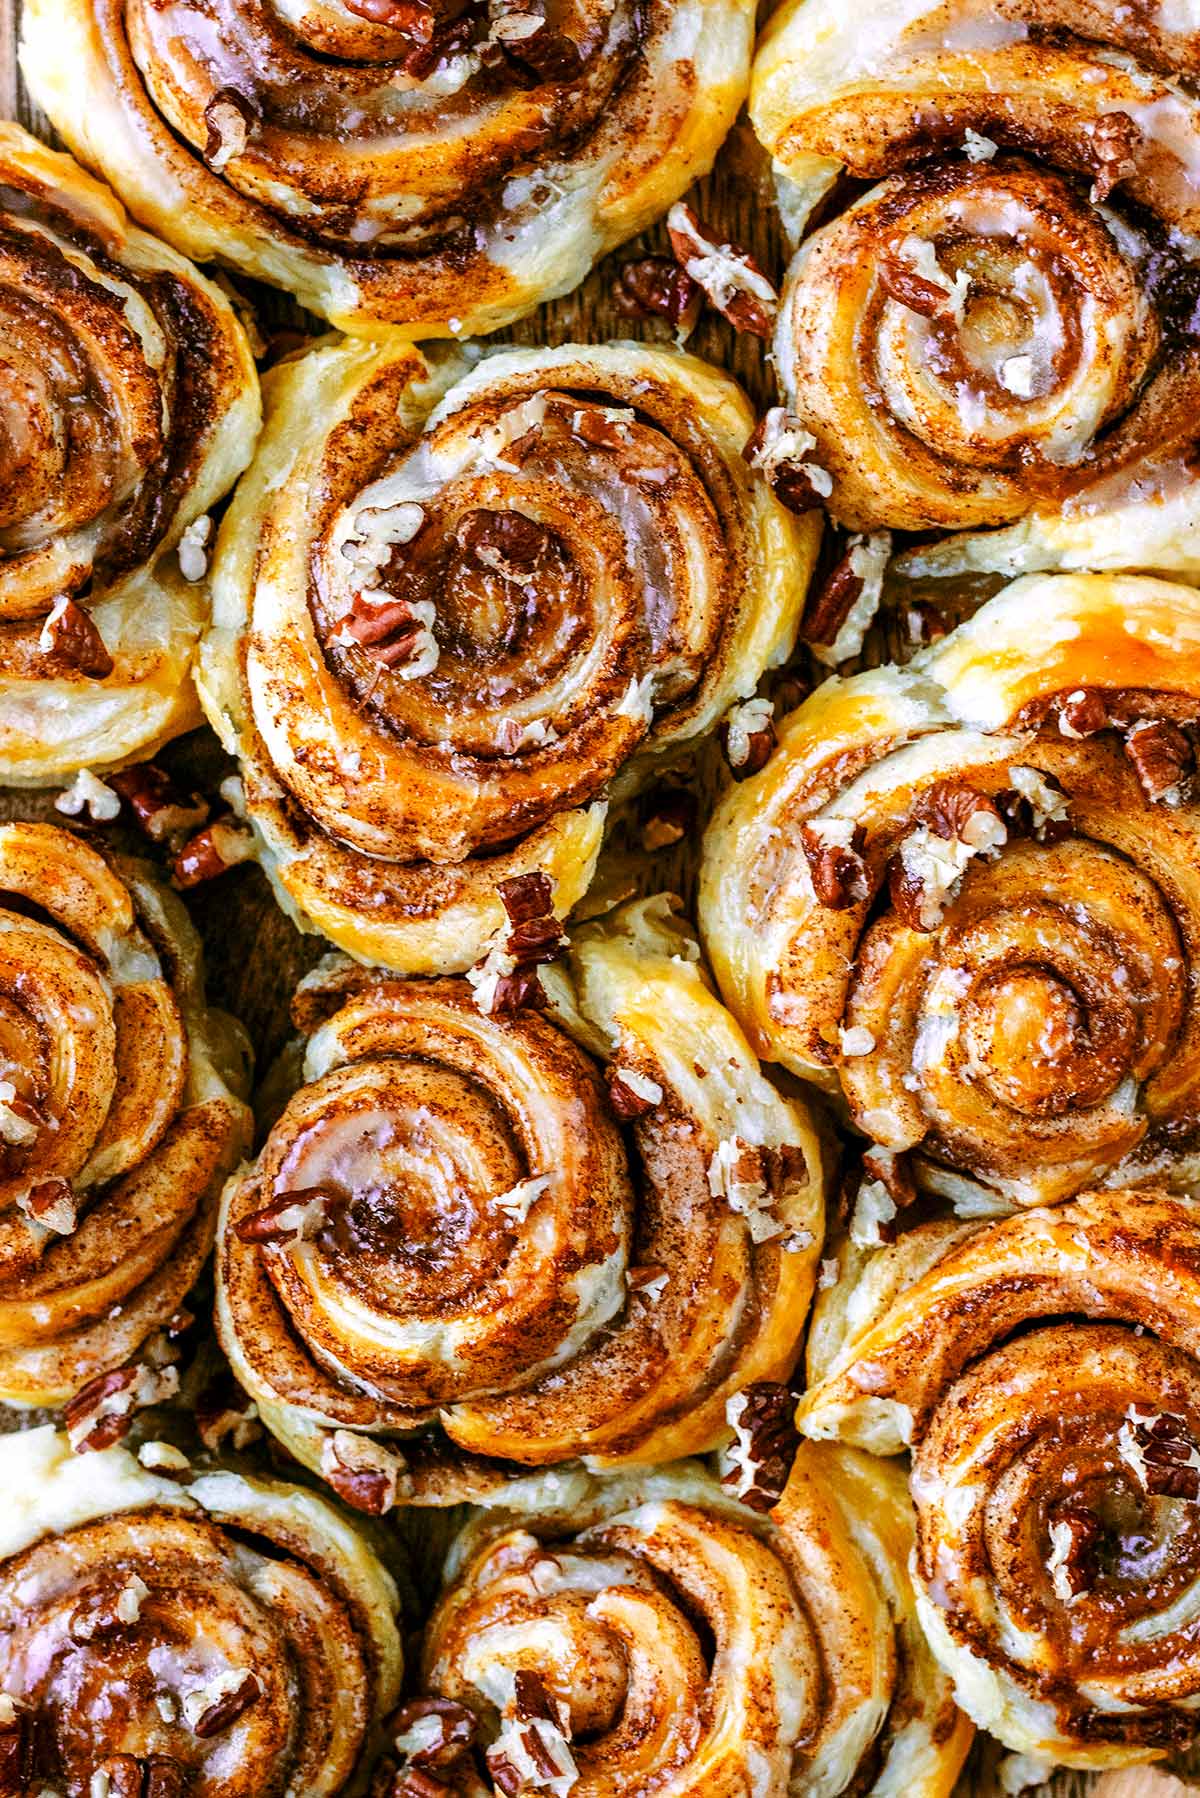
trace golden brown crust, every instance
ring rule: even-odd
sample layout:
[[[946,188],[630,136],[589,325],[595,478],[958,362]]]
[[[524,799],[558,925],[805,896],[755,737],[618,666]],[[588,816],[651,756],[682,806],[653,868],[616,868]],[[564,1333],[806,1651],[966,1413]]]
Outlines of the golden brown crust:
[[[1200,164],[1200,113],[1190,91],[1169,78],[1196,70],[1197,37],[1176,20],[1069,0],[987,6],[972,0],[877,6],[864,32],[830,0],[794,0],[777,13],[758,50],[751,106],[756,125],[801,218],[841,172],[878,182],[804,241],[785,286],[776,347],[782,382],[832,481],[830,511],[857,529],[1012,525],[1003,536],[915,551],[913,565],[946,573],[978,565],[1011,573],[1054,567],[1144,567],[1195,573],[1200,515],[1191,464],[1200,369],[1188,323],[1193,305],[1185,245],[1200,221],[1195,176]]]
[[[1117,1185],[1193,1179],[1199,1115],[1192,974],[1200,925],[1193,734],[1200,707],[1194,648],[1195,591],[1145,579],[1059,576],[1018,582],[912,664],[827,683],[784,724],[773,761],[721,804],[706,844],[700,914],[720,986],[760,1049],[839,1096],[862,1135],[891,1152],[916,1155],[918,1179],[974,1208],[1065,1197],[1101,1176]]]
[[[0,827],[0,926],[0,1028],[4,1060],[0,1106],[0,1392],[10,1404],[61,1403],[93,1378],[127,1361],[179,1309],[211,1246],[219,1186],[249,1142],[249,1114],[239,1095],[247,1069],[234,1063],[241,1043],[229,1020],[205,1011],[196,940],[180,904],[155,885],[140,864],[104,858],[83,840],[53,826],[16,824]]]
[[[819,1330],[823,1359],[801,1409],[801,1425],[812,1437],[841,1436],[886,1453],[907,1440],[914,1448],[912,1483],[918,1522],[916,1569],[922,1625],[968,1712],[1012,1748],[1078,1767],[1117,1766],[1150,1760],[1193,1738],[1200,1677],[1194,1648],[1200,1484],[1197,1348],[1200,1343],[1200,1231],[1193,1202],[1159,1193],[1091,1193],[1061,1205],[952,1235],[941,1226],[922,1226],[825,1294]]]
[[[0,1679],[14,1714],[5,1720],[6,1772],[63,1783],[73,1791],[96,1790],[106,1773],[113,1793],[202,1791],[214,1798],[279,1798],[291,1790],[326,1798],[361,1790],[363,1763],[380,1717],[396,1701],[401,1669],[396,1587],[372,1551],[332,1505],[286,1483],[213,1470],[194,1474],[184,1486],[148,1473],[122,1448],[76,1458],[63,1438],[46,1429],[4,1439],[0,1460],[11,1499],[0,1566]]]
[[[691,356],[627,344],[490,354],[472,369],[463,353],[337,343],[322,345],[272,378],[268,432],[223,526],[215,574],[215,627],[204,648],[201,689],[211,720],[243,763],[248,811],[259,830],[264,863],[285,905],[356,955],[408,972],[459,972],[472,965],[503,921],[498,884],[519,873],[545,872],[559,917],[580,899],[592,875],[609,791],[629,792],[663,759],[706,732],[793,644],[817,530],[788,516],[740,457],[754,420],[740,388]]]
[[[140,0],[48,0],[25,15],[21,61],[32,90],[82,158],[104,172],[140,219],[200,259],[214,258],[291,290],[306,306],[348,330],[400,326],[411,336],[474,335],[493,330],[579,283],[598,256],[654,221],[711,162],[745,93],[754,16],[749,0],[651,0],[650,5],[580,6],[562,14],[518,7],[340,4],[338,0],[303,0],[282,10],[236,4],[214,16],[219,55],[200,20],[173,20]]]
[[[589,1457],[601,1463],[656,1462],[713,1447],[726,1433],[726,1401],[748,1382],[786,1379],[796,1359],[821,1231],[821,1153],[802,1108],[777,1096],[691,961],[695,943],[645,902],[577,941],[579,996],[591,1041],[609,1044],[611,1075],[646,1097],[623,1141],[594,1058],[543,1015],[482,1016],[464,981],[404,982],[339,967],[326,976],[333,1012],[308,1039],[305,1080],[272,1130],[256,1166],[226,1188],[218,1260],[218,1324],[226,1350],[269,1425],[307,1463],[348,1491],[359,1437],[383,1439],[389,1502],[446,1503],[495,1473]],[[324,1196],[309,1225],[266,1229],[260,1219],[316,1193]],[[436,1446],[440,1431],[466,1455],[457,1486]],[[742,1182],[726,1186],[726,1151]]]
[[[950,1790],[972,1736],[918,1635],[905,1563],[912,1532],[911,1507],[897,1470],[849,1450],[807,1445],[780,1506],[767,1521],[731,1503],[701,1469],[686,1465],[596,1482],[563,1504],[550,1493],[522,1516],[490,1516],[470,1527],[451,1552],[446,1589],[426,1632],[425,1687],[475,1709],[490,1762],[520,1754],[529,1676],[535,1676],[557,1721],[554,1749],[571,1755],[578,1797],[638,1798],[652,1792],[682,1798],[741,1795],[749,1775],[760,1798],[906,1790],[931,1798]]]
[[[13,124],[0,124],[0,292],[5,348],[0,397],[6,453],[0,505],[0,773],[9,783],[47,784],[86,764],[111,765],[186,728],[198,717],[188,669],[204,616],[203,593],[163,559],[247,464],[259,423],[258,384],[245,336],[224,296],[183,258],[131,227],[113,196],[67,157],[50,152]]]

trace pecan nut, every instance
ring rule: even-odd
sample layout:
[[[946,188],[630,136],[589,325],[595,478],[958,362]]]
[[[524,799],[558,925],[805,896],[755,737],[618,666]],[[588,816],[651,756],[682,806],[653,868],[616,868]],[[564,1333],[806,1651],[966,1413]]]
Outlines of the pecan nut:
[[[833,819],[813,819],[801,827],[800,837],[816,901],[826,909],[842,910],[864,901],[870,896],[870,878],[862,856],[863,830],[849,820]]]
[[[1167,720],[1144,720],[1131,725],[1125,737],[1125,753],[1133,768],[1146,799],[1152,804],[1178,805],[1186,797],[1189,783],[1196,769],[1195,751],[1188,735],[1181,727]]]
[[[702,289],[678,263],[664,256],[652,256],[623,263],[613,289],[618,310],[628,317],[643,318],[663,317],[684,340],[696,326],[703,300]]]
[[[736,329],[765,339],[771,336],[778,305],[778,293],[754,259],[737,245],[720,239],[684,202],[675,202],[667,216],[667,229],[677,262],[704,293],[710,303]]]
[[[727,1421],[734,1432],[734,1442],[727,1452],[728,1465],[721,1480],[741,1502],[758,1511],[770,1511],[783,1495],[801,1439],[795,1424],[796,1397],[784,1384],[763,1381],[751,1384],[733,1396],[726,1406]]]
[[[44,622],[39,637],[39,648],[88,679],[104,679],[113,672],[115,662],[90,614],[70,598],[63,598],[58,601]]]

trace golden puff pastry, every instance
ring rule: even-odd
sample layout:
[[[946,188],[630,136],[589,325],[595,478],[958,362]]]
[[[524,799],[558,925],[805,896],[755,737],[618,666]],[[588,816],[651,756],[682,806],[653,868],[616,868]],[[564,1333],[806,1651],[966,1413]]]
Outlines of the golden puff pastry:
[[[885,1455],[910,1445],[917,1537],[913,1566],[921,1626],[969,1715],[1013,1750],[1076,1768],[1118,1767],[1153,1760],[1194,1740],[1200,1688],[1196,1506],[1200,1498],[1200,1221],[1194,1201],[1161,1193],[1109,1191],[982,1225],[924,1224],[850,1269],[820,1299],[810,1346],[809,1387],[798,1420],[809,1436],[853,1442]]]
[[[139,1371],[130,1358],[150,1348],[181,1306],[212,1246],[220,1186],[249,1144],[250,1117],[243,1100],[248,1058],[239,1026],[205,1006],[198,940],[180,902],[139,863],[106,855],[63,829],[39,824],[0,825],[0,1400],[14,1405],[55,1405],[107,1380],[114,1413],[133,1405]]]
[[[841,1792],[947,1795],[963,1763],[972,1734],[917,1627],[907,1561],[913,1538],[912,1510],[901,1471],[848,1448],[807,1443],[799,1452],[786,1493],[769,1517],[739,1507],[695,1462],[595,1480],[567,1500],[550,1490],[523,1513],[488,1514],[469,1525],[450,1552],[444,1592],[426,1632],[423,1673],[427,1690],[476,1719],[475,1760],[456,1769],[456,1789],[467,1795],[518,1789],[518,1777],[554,1770],[574,1798],[744,1798],[836,1798]]]
[[[1194,1146],[1200,1117],[1200,1016],[1194,994],[1200,920],[1200,809],[1196,806],[1194,736],[1200,708],[1200,603],[1195,590],[1143,577],[1059,576],[1022,578],[910,664],[828,681],[781,725],[779,747],[765,769],[722,801],[705,844],[699,909],[706,943],[722,992],[758,1050],[837,1096],[875,1149],[872,1199],[885,1222],[895,1216],[899,1158],[913,1152],[919,1181],[971,1211],[1059,1199],[1096,1182],[1191,1184],[1200,1173]],[[878,1241],[879,1216],[857,1232]]]
[[[662,900],[644,900],[578,932],[567,973],[549,971],[555,1014],[487,1015],[463,980],[403,981],[335,958],[301,985],[294,1012],[307,1036],[302,1078],[255,1162],[225,1188],[218,1249],[218,1331],[235,1370],[267,1425],[293,1453],[367,1511],[485,1496],[531,1467],[658,1462],[711,1449],[727,1437],[726,1405],[746,1385],[787,1380],[798,1354],[823,1227],[821,1152],[805,1108],[768,1084],[736,1025],[700,976],[695,942]]]
[[[312,1798],[350,1798],[364,1789],[363,1756],[372,1750],[380,1718],[397,1700],[402,1668],[396,1587],[374,1550],[337,1507],[302,1488],[270,1478],[199,1467],[168,1478],[156,1471],[168,1445],[147,1442],[136,1457],[121,1446],[75,1456],[65,1438],[48,1426],[0,1441],[0,1478],[6,1498],[0,1530],[0,1751],[15,1791],[103,1792],[111,1798],[269,1798],[289,1792]]]
[[[485,354],[330,341],[269,377],[267,432],[223,524],[214,571],[214,627],[202,652],[201,693],[213,725],[243,765],[246,803],[268,874],[285,909],[358,957],[413,974],[466,971],[504,925],[501,882],[535,872],[547,877],[559,918],[577,904],[592,876],[610,796],[632,792],[660,763],[703,735],[792,648],[819,528],[786,512],[741,458],[755,424],[748,400],[729,377],[678,351],[621,344]]]
[[[208,512],[249,461],[260,420],[258,382],[245,335],[224,295],[181,256],[130,225],[113,196],[68,157],[51,152],[14,124],[0,122],[0,437],[6,446],[0,476],[0,781],[21,785],[54,785],[84,766],[109,767],[134,758],[201,721],[189,670],[206,614],[205,591],[184,575],[203,567]]]
[[[104,0],[34,0],[23,15],[22,65],[29,86],[78,155],[105,175],[140,220],[197,259],[214,259],[285,288],[310,309],[349,331],[396,327],[415,337],[488,333],[577,286],[599,256],[652,223],[710,165],[745,96],[754,26],[753,0],[583,0],[571,9],[499,0],[454,9],[435,0],[322,0],[269,8],[237,0],[215,12]]]
[[[1200,578],[1200,499],[1190,460],[1200,383],[1200,354],[1191,323],[1196,301],[1191,245],[1200,226],[1200,106],[1166,71],[1197,71],[1196,36],[1185,17],[1076,0],[1023,0],[997,8],[987,0],[882,0],[865,23],[835,0],[786,0],[765,32],[755,63],[751,108],[758,134],[775,159],[786,213],[798,230],[840,174],[876,183],[804,239],[785,284],[775,345],[779,374],[825,480],[831,514],[857,530],[1008,526],[1008,530],[914,552],[909,570],[947,575],[981,567],[1010,575],[1047,569],[1146,569]]]

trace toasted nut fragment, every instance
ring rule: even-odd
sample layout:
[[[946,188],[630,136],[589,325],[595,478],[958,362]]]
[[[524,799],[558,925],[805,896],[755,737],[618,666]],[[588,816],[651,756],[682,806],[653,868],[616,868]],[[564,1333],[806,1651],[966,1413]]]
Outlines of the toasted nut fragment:
[[[1132,724],[1125,737],[1125,752],[1134,769],[1143,792],[1151,804],[1179,805],[1187,795],[1187,786],[1196,768],[1195,752],[1191,741],[1182,727],[1165,720],[1148,720]]]
[[[710,304],[738,330],[769,339],[778,307],[778,293],[752,257],[740,247],[725,241],[700,221],[691,207],[679,201],[668,212],[667,227],[676,260],[704,292]]]
[[[850,820],[836,819],[813,819],[801,827],[801,843],[808,866],[815,898],[825,909],[842,910],[869,898],[870,883],[867,869],[860,852],[863,840],[862,828]]]
[[[766,1381],[753,1383],[733,1396],[726,1405],[726,1420],[734,1431],[735,1441],[727,1453],[729,1465],[721,1480],[741,1502],[762,1513],[771,1510],[784,1493],[800,1441],[794,1420],[797,1400],[785,1385]]]
[[[65,597],[59,599],[43,624],[39,637],[39,647],[46,656],[52,656],[89,679],[103,679],[112,673],[115,663],[89,613],[71,599]]]

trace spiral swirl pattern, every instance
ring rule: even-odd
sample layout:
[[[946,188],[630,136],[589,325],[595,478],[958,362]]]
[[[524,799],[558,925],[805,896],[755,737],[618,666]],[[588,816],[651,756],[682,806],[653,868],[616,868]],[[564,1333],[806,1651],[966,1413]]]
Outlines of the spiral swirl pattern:
[[[630,792],[655,763],[701,735],[792,646],[815,542],[814,524],[788,516],[740,458],[754,422],[746,399],[727,377],[679,353],[618,345],[488,355],[470,372],[462,355],[347,344],[317,350],[273,378],[266,438],[223,527],[215,572],[215,627],[204,651],[202,691],[210,718],[244,765],[247,802],[282,901],[351,952],[406,972],[458,972],[470,966],[505,919],[497,889],[503,878],[538,870],[551,879],[557,915],[568,913],[590,881],[609,792]]]
[[[202,596],[158,560],[226,489],[248,461],[259,421],[257,376],[243,332],[225,298],[184,259],[129,226],[114,198],[67,157],[53,154],[13,124],[0,124],[0,775],[11,783],[49,783],[83,764],[111,764],[198,721],[188,669],[203,620]]]
[[[219,1251],[218,1329],[235,1369],[272,1431],[351,1496],[363,1438],[390,1449],[399,1501],[445,1503],[482,1480],[587,1454],[597,1462],[656,1461],[713,1447],[725,1431],[725,1401],[746,1382],[785,1378],[796,1358],[821,1230],[820,1159],[804,1109],[777,1096],[690,960],[696,944],[652,902],[641,902],[604,928],[588,927],[577,945],[581,1034],[641,1090],[653,1094],[623,1142],[592,1056],[543,1015],[481,1016],[462,981],[402,982],[336,965],[300,991],[300,1003],[328,1016],[308,1037],[304,1076],[251,1171],[226,1188]],[[731,1202],[716,1194],[710,1170],[733,1139],[764,1175]],[[324,1208],[304,1232],[274,1230],[272,1216],[319,1193]],[[562,1008],[580,1016],[558,975]]]
[[[1196,1521],[1200,1476],[1197,1346],[1200,1342],[1200,1232],[1193,1202],[1153,1193],[1092,1193],[1053,1210],[1039,1210],[947,1237],[943,1226],[922,1225],[826,1294],[801,1425],[814,1437],[839,1436],[887,1453],[911,1442],[919,1612],[927,1638],[972,1717],[1015,1749],[1081,1768],[1149,1761],[1193,1739],[1200,1672],[1194,1652],[1200,1569]]]
[[[747,0],[651,0],[643,7],[624,0],[473,0],[462,6],[427,0],[321,0],[283,6],[238,0],[210,13],[170,14],[144,0],[51,0],[28,9],[22,59],[30,86],[82,159],[101,169],[141,219],[196,258],[216,258],[289,289],[310,308],[350,330],[388,323],[421,337],[488,332],[577,285],[598,256],[651,223],[710,164],[745,94],[755,13]]]
[[[248,1113],[238,1093],[246,1078],[245,1055],[236,1025],[204,1007],[197,941],[179,902],[153,882],[142,865],[102,855],[66,830],[44,825],[0,825],[0,1318],[0,1397],[20,1405],[60,1403],[97,1375],[125,1362],[179,1307],[212,1245],[219,1186],[248,1143]]]
[[[1194,1179],[1198,1122],[1196,1071],[1197,812],[1188,783],[1198,699],[1194,591],[1150,580],[1059,576],[1016,583],[911,665],[827,683],[785,723],[773,762],[722,804],[706,845],[701,908],[708,947],[725,996],[760,1050],[842,1097],[858,1130],[888,1151],[916,1152],[919,1176],[938,1190],[1024,1204],[1063,1197],[1101,1178],[1117,1185]],[[1181,758],[1165,787],[1149,753],[1156,743],[1177,746]]]
[[[987,8],[975,2],[883,9],[867,34],[829,0],[795,2],[777,13],[756,60],[752,113],[801,218],[841,173],[878,183],[802,241],[783,295],[776,349],[783,384],[832,481],[831,514],[854,529],[1013,526],[1002,540],[977,539],[937,550],[939,572],[981,565],[1012,573],[1051,567],[1144,567],[1195,574],[1200,514],[1190,459],[1200,367],[1193,330],[1195,275],[1182,248],[1200,220],[1200,111],[1190,91],[1166,74],[1196,75],[1195,35],[1164,16],[1061,0]]]
[[[395,1701],[402,1670],[395,1585],[373,1552],[333,1505],[279,1481],[216,1470],[197,1474],[186,1487],[148,1473],[122,1448],[77,1458],[50,1428],[3,1440],[0,1456],[11,1505],[5,1520],[0,1567],[0,1684],[15,1706],[12,1728],[33,1771],[28,1789],[94,1791],[105,1773],[112,1792],[150,1791],[210,1798],[278,1798],[290,1790],[322,1798],[362,1789],[355,1775],[380,1715]]]
[[[446,1590],[426,1633],[424,1675],[429,1689],[476,1708],[493,1743],[490,1762],[519,1734],[522,1685],[534,1675],[558,1717],[577,1773],[572,1793],[629,1798],[658,1791],[673,1798],[742,1794],[749,1778],[760,1797],[893,1789],[897,1778],[929,1795],[948,1792],[965,1756],[971,1733],[919,1637],[905,1565],[913,1518],[902,1480],[892,1469],[849,1450],[807,1446],[780,1508],[766,1521],[731,1503],[699,1468],[683,1467],[598,1483],[570,1509],[472,1525],[451,1552]]]

